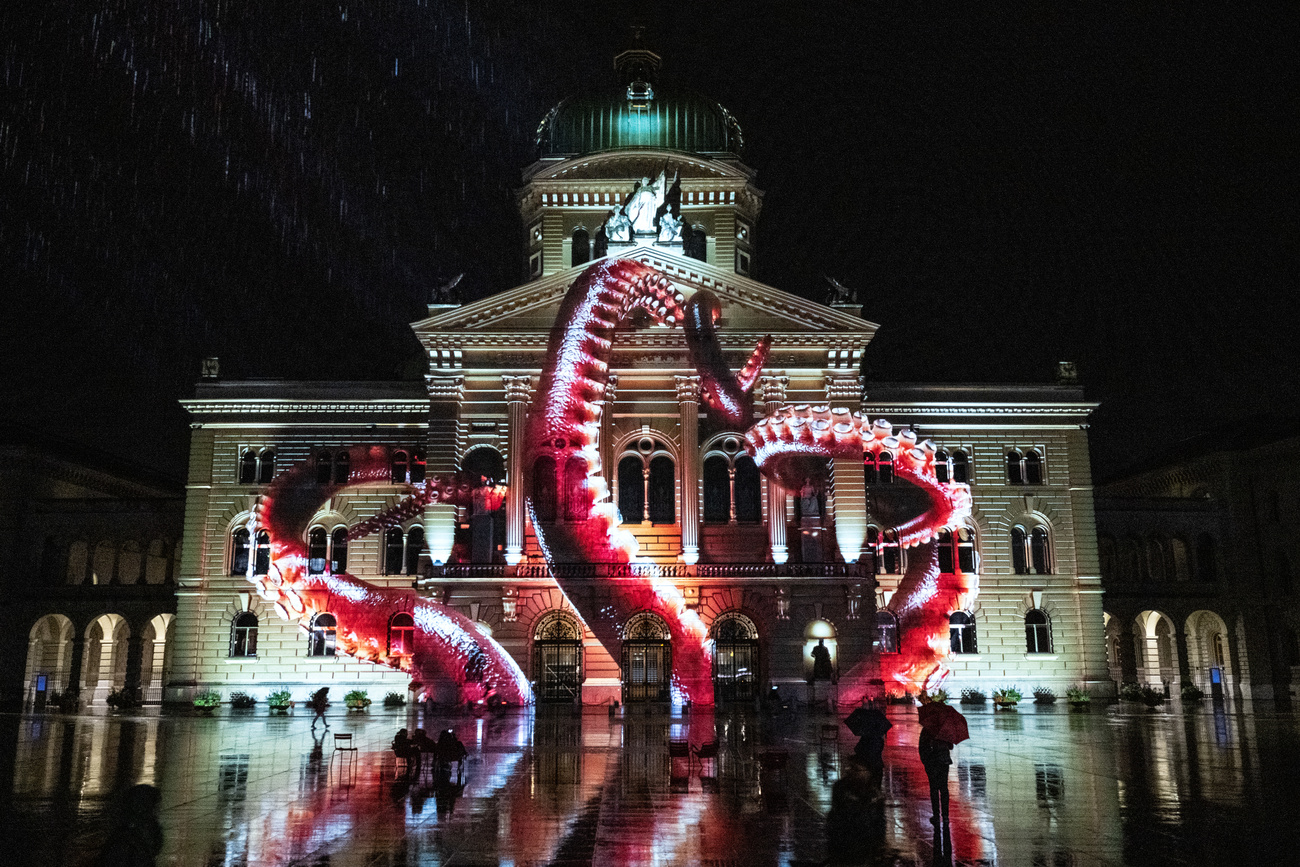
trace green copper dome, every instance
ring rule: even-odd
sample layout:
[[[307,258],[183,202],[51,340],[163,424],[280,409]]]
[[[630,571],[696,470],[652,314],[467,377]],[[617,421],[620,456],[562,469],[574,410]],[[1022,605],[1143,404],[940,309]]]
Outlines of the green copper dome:
[[[729,155],[740,156],[743,148],[742,132],[735,118],[720,104],[691,93],[661,93],[653,80],[659,58],[648,51],[627,51],[614,61],[624,83],[563,100],[546,115],[536,132],[539,157],[567,157],[603,151],[637,148],[667,149],[713,156]]]

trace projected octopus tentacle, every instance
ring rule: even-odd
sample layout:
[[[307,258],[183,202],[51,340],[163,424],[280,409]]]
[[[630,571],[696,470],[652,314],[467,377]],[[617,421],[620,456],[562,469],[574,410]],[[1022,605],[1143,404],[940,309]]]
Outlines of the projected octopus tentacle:
[[[633,260],[616,259],[597,262],[583,272],[566,293],[548,345],[549,365],[544,369],[527,423],[524,469],[528,508],[547,563],[634,563],[638,549],[637,541],[620,523],[601,471],[596,443],[615,328],[639,307],[656,323],[670,326],[686,321],[694,363],[699,370],[705,405],[710,411],[739,428],[753,420],[749,395],[767,352],[768,340],[762,340],[739,377],[731,377],[711,329],[719,311],[717,300],[707,292],[697,292],[690,303],[656,270]],[[578,580],[552,568],[556,579],[603,645],[613,653],[621,643],[621,624],[638,611],[653,611],[667,622],[672,640],[674,685],[687,700],[712,705],[711,659],[706,626],[673,584],[659,579],[650,565],[645,571],[609,580],[602,586],[602,604],[595,603]],[[547,483],[567,492],[564,520],[542,520],[532,496],[540,475],[551,476]]]
[[[377,447],[348,448],[349,472],[346,483],[318,482],[313,462],[303,462],[279,474],[256,503],[250,525],[250,536],[264,528],[270,537],[270,563],[267,575],[254,575],[251,562],[248,577],[263,599],[273,604],[280,615],[307,628],[316,612],[330,612],[338,619],[337,651],[409,673],[417,689],[440,679],[457,683],[461,702],[473,702],[488,696],[512,704],[530,704],[533,698],[527,677],[504,649],[472,621],[450,607],[417,595],[414,591],[379,587],[346,573],[311,575],[305,539],[308,526],[322,504],[351,485],[390,482],[387,450]],[[416,485],[408,498],[383,514],[350,529],[349,538],[357,538],[412,517],[432,502],[467,502],[473,488],[458,481],[434,478]],[[410,653],[392,653],[388,643],[390,619],[400,611],[412,615],[415,635]]]
[[[827,459],[862,460],[889,455],[895,478],[911,484],[924,495],[927,509],[892,528],[901,547],[914,549],[891,605],[900,622],[900,653],[882,656],[881,673],[886,682],[913,691],[930,687],[942,676],[942,663],[949,650],[949,614],[975,591],[974,576],[963,573],[955,562],[953,573],[940,573],[935,539],[942,529],[958,529],[970,515],[971,499],[968,485],[952,482],[939,482],[935,472],[935,447],[928,441],[919,443],[910,429],[894,436],[891,425],[883,420],[872,423],[844,408],[798,406],[781,408],[746,431],[746,447],[762,472],[787,490],[798,491],[806,479],[823,485]]]

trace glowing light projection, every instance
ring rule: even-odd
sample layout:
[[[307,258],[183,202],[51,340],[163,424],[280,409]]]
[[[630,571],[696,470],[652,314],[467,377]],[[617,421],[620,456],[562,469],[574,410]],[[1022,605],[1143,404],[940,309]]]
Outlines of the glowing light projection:
[[[880,463],[883,457],[891,463],[894,476],[922,493],[928,508],[892,528],[900,546],[915,549],[891,604],[900,624],[900,653],[882,656],[881,673],[886,682],[909,692],[932,686],[943,677],[942,662],[949,650],[948,614],[976,592],[974,576],[962,573],[957,563],[953,573],[940,573],[935,539],[941,530],[959,528],[970,515],[971,499],[967,484],[938,481],[935,471],[935,446],[929,441],[918,442],[915,433],[907,429],[894,436],[891,425],[882,419],[873,423],[845,408],[799,406],[782,408],[753,426],[745,435],[747,449],[762,472],[787,490],[798,490],[805,480],[824,485],[828,459]],[[844,678],[852,682],[867,679],[861,664]]]
[[[378,587],[346,573],[310,574],[305,541],[307,527],[322,504],[350,486],[389,482],[390,466],[386,450],[378,447],[348,448],[349,474],[344,484],[318,482],[313,462],[302,462],[280,474],[258,500],[249,524],[252,539],[260,528],[270,534],[270,565],[266,575],[254,575],[251,561],[248,579],[281,616],[307,629],[316,613],[327,612],[337,617],[337,652],[409,673],[417,691],[440,679],[456,683],[461,702],[476,702],[489,698],[512,704],[531,704],[532,694],[527,677],[504,649],[472,621],[451,608],[407,590]],[[467,481],[432,478],[411,486],[411,494],[394,508],[349,530],[349,538],[358,538],[405,521],[433,502],[468,503],[475,490]],[[390,648],[388,638],[391,619],[397,613],[411,614],[415,625],[412,647]],[[499,486],[477,495],[500,498],[505,491]]]
[[[615,327],[639,308],[656,323],[671,326],[685,321],[692,357],[699,370],[706,408],[729,424],[742,428],[753,420],[750,393],[767,352],[768,340],[761,341],[739,378],[732,378],[712,329],[721,309],[714,295],[698,291],[687,306],[683,295],[654,268],[632,260],[607,258],[588,267],[571,286],[561,306],[548,344],[549,365],[543,370],[528,422],[524,468],[528,507],[540,545],[555,578],[605,648],[619,659],[622,625],[636,612],[651,611],[665,619],[671,634],[674,694],[701,705],[713,705],[710,643],[705,625],[674,584],[661,580],[653,564],[643,564],[601,585],[599,602],[556,564],[579,563],[635,563],[639,543],[621,526],[602,474],[596,445]],[[532,495],[540,483],[551,491],[566,491],[566,515],[563,521],[542,520]]]

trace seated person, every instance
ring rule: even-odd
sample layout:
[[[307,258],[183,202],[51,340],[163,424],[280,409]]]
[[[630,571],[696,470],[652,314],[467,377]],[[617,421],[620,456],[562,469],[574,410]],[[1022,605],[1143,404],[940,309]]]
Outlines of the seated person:
[[[467,755],[467,750],[450,728],[442,732],[436,745],[438,766],[449,770],[451,762],[460,763],[463,769],[463,761]]]
[[[408,737],[407,729],[403,728],[396,733],[392,743],[392,749],[397,757],[405,759],[407,764],[407,777],[418,776],[421,763],[421,752],[412,739]]]
[[[423,729],[417,729],[412,738],[412,745],[422,754],[429,754],[436,763],[437,751],[437,744],[429,738]]]

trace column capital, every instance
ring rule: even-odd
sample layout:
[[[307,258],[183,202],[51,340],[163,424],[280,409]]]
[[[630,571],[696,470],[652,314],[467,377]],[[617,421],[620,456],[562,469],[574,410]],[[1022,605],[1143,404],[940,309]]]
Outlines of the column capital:
[[[531,395],[531,378],[528,374],[518,375],[508,375],[502,375],[502,382],[508,403],[521,402],[528,402]]]
[[[760,378],[760,385],[763,403],[786,403],[786,393],[789,383],[789,377],[782,375],[768,375]]]
[[[696,375],[679,375],[674,377],[677,401],[681,403],[700,403],[700,390],[701,378]]]

